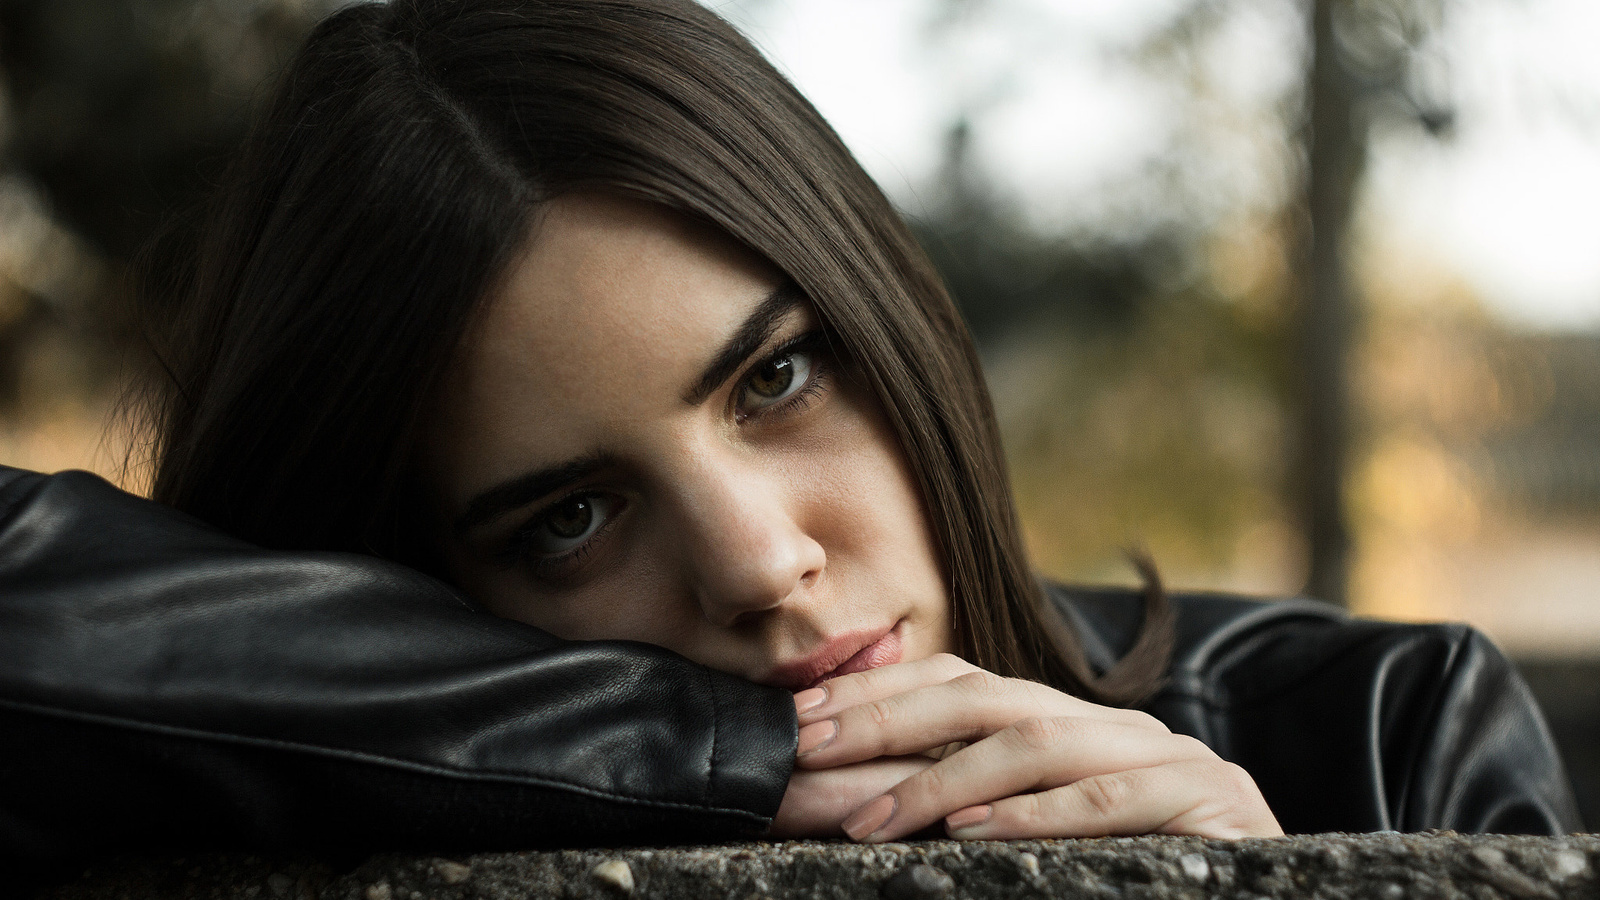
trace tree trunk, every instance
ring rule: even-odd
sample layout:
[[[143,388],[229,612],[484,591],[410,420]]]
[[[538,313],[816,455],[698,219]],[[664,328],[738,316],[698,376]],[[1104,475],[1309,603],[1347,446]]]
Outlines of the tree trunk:
[[[1343,500],[1349,441],[1349,356],[1356,315],[1345,251],[1348,227],[1366,152],[1366,130],[1353,101],[1353,85],[1343,72],[1333,28],[1334,6],[1341,0],[1312,0],[1311,28],[1312,48],[1307,89],[1306,142],[1308,165],[1305,182],[1305,232],[1300,241],[1296,330],[1299,422],[1297,489],[1299,512],[1310,552],[1307,594],[1334,603],[1346,604],[1350,538]]]

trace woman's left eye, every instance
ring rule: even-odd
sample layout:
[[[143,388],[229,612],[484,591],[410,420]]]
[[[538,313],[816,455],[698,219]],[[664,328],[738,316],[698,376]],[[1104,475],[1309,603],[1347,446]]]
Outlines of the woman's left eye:
[[[541,559],[560,557],[581,547],[607,526],[617,511],[619,504],[616,498],[603,493],[582,493],[569,496],[546,510],[516,536],[520,554],[526,557]]]
[[[740,388],[738,403],[739,413],[748,415],[778,406],[804,392],[816,379],[818,367],[816,353],[800,346],[781,351],[757,365],[746,377]]]
[[[628,505],[624,497],[602,490],[582,490],[571,494],[537,512],[528,522],[511,535],[496,555],[502,566],[524,565],[536,579],[559,584],[580,576],[590,555],[608,539],[614,525]]]

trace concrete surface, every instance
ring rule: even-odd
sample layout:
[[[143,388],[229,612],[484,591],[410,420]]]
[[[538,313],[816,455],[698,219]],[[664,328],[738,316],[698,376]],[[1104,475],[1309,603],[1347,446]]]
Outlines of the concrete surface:
[[[508,853],[453,857],[381,855],[340,867],[312,860],[228,855],[149,860],[127,859],[98,864],[77,880],[42,893],[51,900],[514,900],[540,898],[673,900],[787,898],[916,900],[1005,898],[1358,898],[1372,900],[1600,897],[1600,836],[1578,835],[1560,838],[1439,834],[1320,835],[1233,842],[1167,837],[1007,842],[926,841],[870,846],[829,842],[754,843],[706,847]]]

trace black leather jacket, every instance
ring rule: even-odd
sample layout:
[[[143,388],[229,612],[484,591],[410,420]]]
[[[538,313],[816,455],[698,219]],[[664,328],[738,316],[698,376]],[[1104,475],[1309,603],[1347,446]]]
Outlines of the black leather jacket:
[[[1560,834],[1582,829],[1569,781],[1539,709],[1518,672],[1482,634],[1464,624],[1412,625],[1355,619],[1324,603],[1302,600],[1266,602],[1216,595],[1177,595],[1177,645],[1167,685],[1145,707],[1174,731],[1192,735],[1250,772],[1286,833],[1447,829],[1465,832]],[[1058,606],[1078,621],[1091,661],[1102,669],[1132,645],[1140,608],[1129,592],[1076,589],[1056,591]]]
[[[730,839],[761,834],[780,802],[792,764],[797,731],[790,694],[702,668],[655,647],[617,642],[565,643],[530,627],[474,612],[444,585],[374,558],[262,551],[80,472],[46,476],[0,467],[0,857],[36,862],[132,848],[309,846],[328,849],[468,849]],[[1149,707],[1175,730],[1192,733],[1251,771],[1286,830],[1444,829],[1561,832],[1577,828],[1573,802],[1552,743],[1521,681],[1492,646],[1469,628],[1353,622],[1328,607],[1302,602],[1264,604],[1219,597],[1179,596],[1179,648],[1169,686]],[[1057,598],[1083,632],[1093,662],[1107,666],[1132,638],[1139,604],[1122,591],[1057,591]]]

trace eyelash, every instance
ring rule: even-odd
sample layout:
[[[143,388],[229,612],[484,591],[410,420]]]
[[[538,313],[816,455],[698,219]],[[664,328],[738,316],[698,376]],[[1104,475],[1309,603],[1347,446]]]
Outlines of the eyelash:
[[[824,330],[814,330],[791,339],[745,370],[740,378],[733,399],[736,421],[743,423],[750,420],[777,420],[803,411],[826,390],[833,374],[834,360],[830,354],[830,343]],[[774,405],[749,412],[740,411],[738,401],[757,371],[761,368],[802,353],[809,355],[811,367],[807,381],[797,392]]]
[[[519,564],[527,567],[534,578],[543,581],[561,581],[573,575],[606,539],[627,505],[621,498],[591,489],[577,489],[542,507],[514,532],[501,554],[501,563],[508,567]],[[738,380],[733,399],[736,421],[776,421],[804,411],[825,392],[832,377],[835,364],[826,333],[816,330],[791,339],[745,370]],[[582,543],[568,550],[545,556],[532,550],[549,518],[564,505],[574,501],[603,496],[614,505],[609,514]],[[795,393],[772,406],[749,412],[740,411],[737,402],[758,369],[801,353],[809,354],[811,366],[806,383]]]
[[[508,567],[519,564],[527,566],[536,579],[548,581],[560,580],[575,571],[606,539],[627,504],[619,498],[592,490],[580,489],[571,492],[542,508],[513,533],[502,555],[501,563]],[[573,501],[604,496],[614,505],[606,517],[582,543],[568,550],[549,555],[541,555],[532,549],[549,517],[564,505]]]

